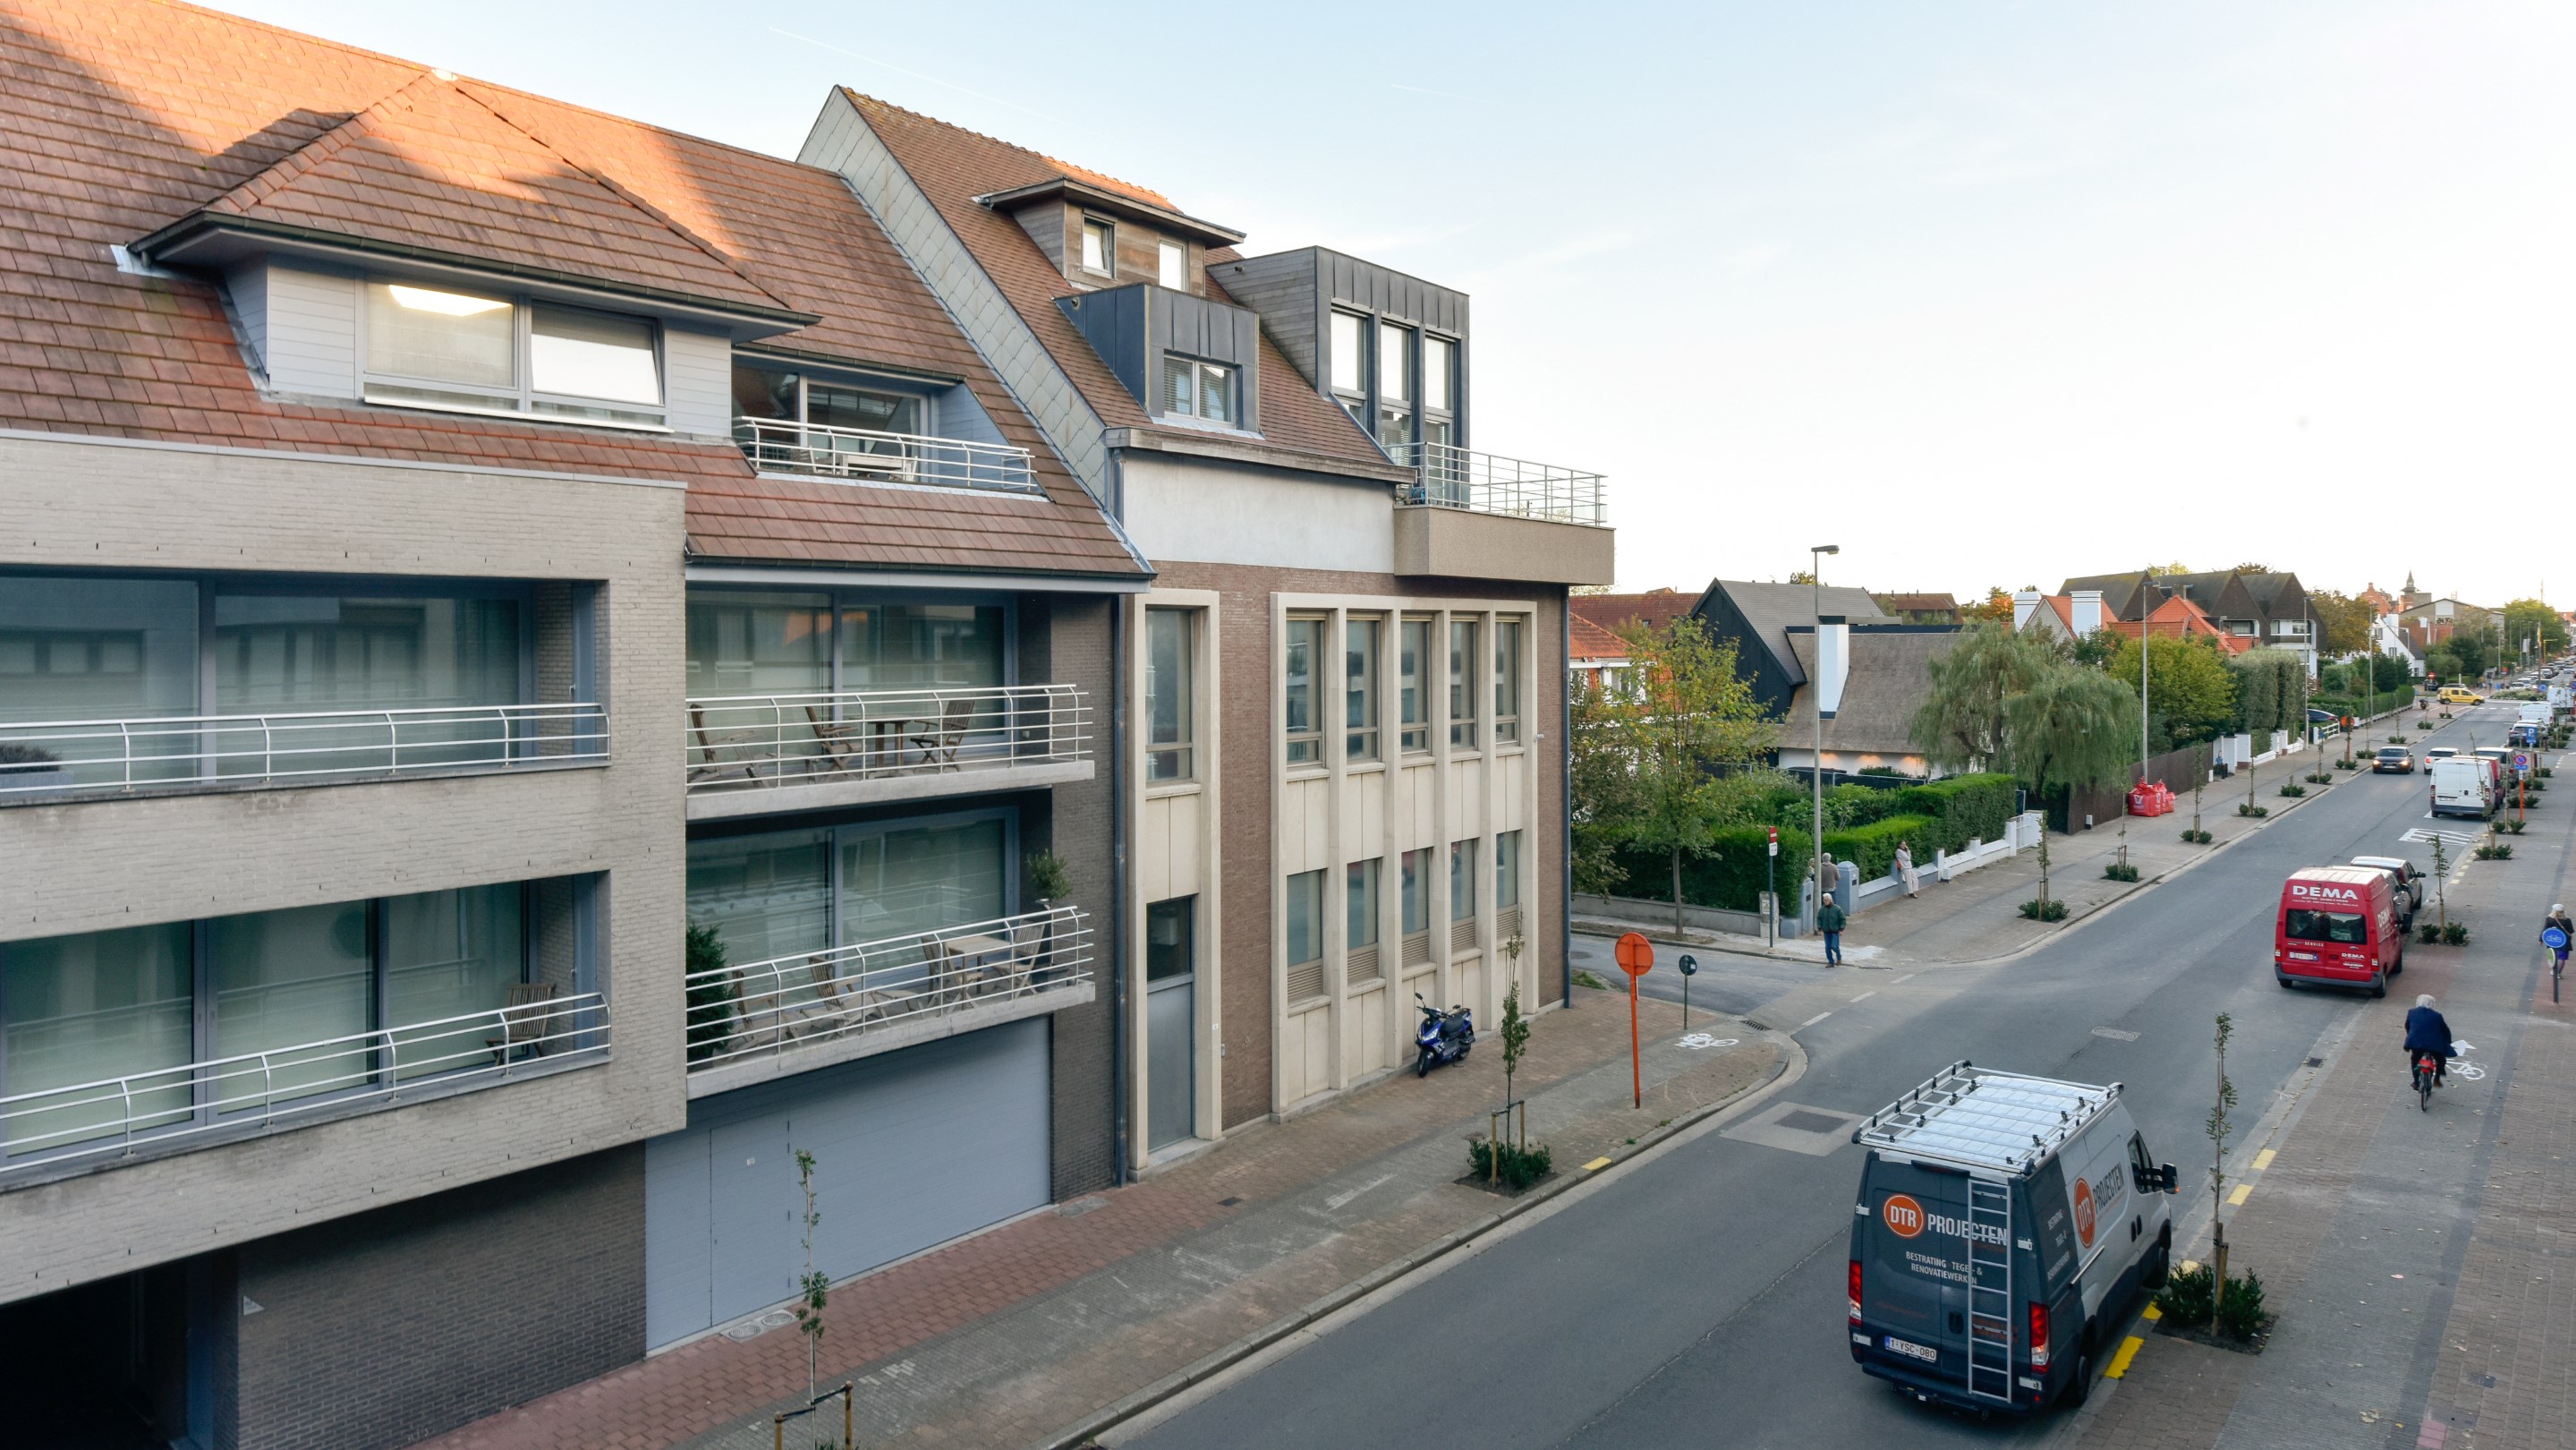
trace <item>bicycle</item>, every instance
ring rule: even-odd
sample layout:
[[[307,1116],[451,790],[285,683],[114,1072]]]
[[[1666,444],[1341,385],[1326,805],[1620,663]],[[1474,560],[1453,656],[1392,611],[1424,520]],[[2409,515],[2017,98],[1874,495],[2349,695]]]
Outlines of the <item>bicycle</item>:
[[[2429,1112],[2429,1105],[2442,1064],[2437,1054],[2427,1051],[2414,1053],[2413,1082],[2419,1096],[2419,1110]]]

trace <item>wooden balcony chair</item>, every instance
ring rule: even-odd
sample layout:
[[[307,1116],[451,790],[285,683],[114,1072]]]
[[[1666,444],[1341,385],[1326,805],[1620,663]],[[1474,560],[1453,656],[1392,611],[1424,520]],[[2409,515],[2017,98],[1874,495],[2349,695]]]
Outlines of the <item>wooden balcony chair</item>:
[[[543,1056],[549,1048],[549,1038],[560,1036],[557,1024],[565,1020],[554,1007],[561,992],[557,983],[512,983],[500,1016],[501,1034],[486,1039],[486,1045],[493,1052],[495,1065],[500,1067],[521,1054]]]
[[[739,754],[761,743],[762,733],[755,729],[713,729],[707,725],[702,707],[692,703],[688,708],[692,736],[699,758],[688,767],[687,778],[689,785],[732,778],[755,782],[760,778],[756,764]]]
[[[855,720],[827,718],[820,707],[808,704],[804,711],[819,752],[814,762],[822,769],[866,774],[871,766],[870,722],[863,716]]]
[[[906,742],[921,751],[921,761],[941,771],[957,770],[959,752],[963,745],[975,711],[975,702],[968,699],[953,699],[943,702],[938,719],[917,721]]]

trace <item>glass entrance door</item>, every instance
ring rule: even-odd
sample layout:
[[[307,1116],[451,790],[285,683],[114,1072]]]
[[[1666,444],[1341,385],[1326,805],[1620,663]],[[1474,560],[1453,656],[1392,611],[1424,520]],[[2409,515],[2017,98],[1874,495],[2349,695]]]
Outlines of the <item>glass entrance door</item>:
[[[1149,904],[1146,914],[1146,1120],[1148,1152],[1197,1136],[1194,1040],[1195,1004],[1195,896]]]

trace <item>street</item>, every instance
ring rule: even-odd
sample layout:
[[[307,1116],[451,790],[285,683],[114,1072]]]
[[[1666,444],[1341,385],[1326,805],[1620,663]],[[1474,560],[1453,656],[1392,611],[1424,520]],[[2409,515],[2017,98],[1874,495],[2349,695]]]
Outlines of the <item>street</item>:
[[[1384,1442],[1389,1425],[1420,1446],[2032,1444],[2068,1442],[2085,1427],[2062,1412],[1998,1423],[1915,1406],[1854,1368],[1844,1347],[1842,1269],[1860,1153],[1839,1130],[1816,1132],[1803,1152],[1780,1130],[1757,1142],[1730,1134],[1790,1103],[1840,1123],[1880,1107],[1953,1059],[2088,1082],[2120,1081],[2153,1153],[2183,1166],[2177,1247],[2205,1223],[2213,1014],[2232,1013],[2240,1144],[2303,1071],[2315,1082],[2346,1052],[2386,1053],[2391,1101],[2404,1085],[2395,1043],[2352,1031],[2366,997],[2276,986],[2267,970],[2278,887],[2289,870],[2366,853],[2407,855],[2429,870],[2429,848],[2399,838],[2426,822],[2424,777],[2361,773],[2248,839],[2018,960],[1986,966],[1832,972],[1703,952],[1693,998],[1793,1032],[1810,1058],[1803,1077],[1732,1127],[1703,1132],[1286,1357],[1220,1388],[1129,1443],[1151,1446],[1331,1446]],[[2569,819],[2558,809],[2534,814],[2513,894],[2479,921],[2494,960],[2525,970],[2524,931],[2555,900]],[[2453,1144],[2462,1141],[2507,1077],[2516,1031],[2492,1009],[2450,1007],[2455,1032],[2496,1052],[2482,1080],[2457,1083],[2433,1109]],[[2434,741],[2461,746],[2501,736],[2506,710],[2466,709]],[[2421,1382],[2439,1345],[2433,1332],[2407,1339],[2388,1374]],[[2264,768],[2260,799],[2310,766],[2297,758]],[[2407,997],[2433,986],[2411,971],[2390,988]]]

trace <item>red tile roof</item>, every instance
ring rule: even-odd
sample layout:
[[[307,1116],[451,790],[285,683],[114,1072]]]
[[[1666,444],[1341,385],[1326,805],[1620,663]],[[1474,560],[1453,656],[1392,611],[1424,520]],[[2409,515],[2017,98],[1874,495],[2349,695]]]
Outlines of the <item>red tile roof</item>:
[[[1628,658],[1627,644],[1616,634],[1578,613],[1569,616],[1569,659],[1578,662]]]
[[[1055,302],[1079,292],[1014,219],[978,204],[974,198],[1067,176],[1072,170],[1056,159],[853,92],[844,93],[1041,342],[1105,426],[1156,429],[1157,421],[1116,378]],[[1259,432],[1273,443],[1383,469],[1387,459],[1341,408],[1325,399],[1288,363],[1264,330],[1259,350]],[[1211,248],[1205,256],[1210,264],[1236,259],[1232,248]],[[1160,195],[1118,185],[1175,211]],[[1230,303],[1232,298],[1211,280],[1208,295]]]
[[[1569,611],[1576,621],[1588,624],[1615,640],[1616,634],[1633,622],[1655,629],[1665,628],[1675,619],[1692,612],[1700,596],[1664,588],[1641,593],[1574,595],[1569,600]],[[1624,654],[1625,646],[1620,644],[1618,652]]]
[[[2244,653],[2255,645],[2251,636],[2238,636],[2219,628],[2196,602],[2179,595],[2172,595],[2153,612],[2148,622],[2112,620],[2106,626],[2126,638],[2137,639],[2151,626],[2156,637],[2177,638],[2205,637],[2213,640],[2229,654]]]
[[[0,427],[687,480],[690,548],[701,557],[969,570],[1042,569],[1132,576],[1142,572],[1091,500],[835,174],[471,81],[442,82],[418,65],[193,7],[140,0],[14,0],[0,16]],[[1033,449],[1044,499],[757,479],[729,443],[467,416],[287,402],[259,393],[213,284],[119,271],[109,251],[210,205],[400,238],[394,217],[417,214],[425,228],[451,191],[558,235],[627,238],[575,260],[640,285],[720,289],[823,318],[770,345],[817,359],[888,365],[965,381],[1010,441]],[[414,239],[455,245],[455,228]]]

